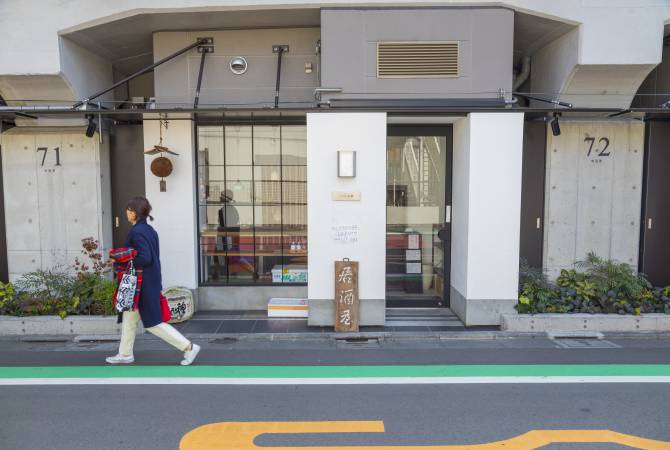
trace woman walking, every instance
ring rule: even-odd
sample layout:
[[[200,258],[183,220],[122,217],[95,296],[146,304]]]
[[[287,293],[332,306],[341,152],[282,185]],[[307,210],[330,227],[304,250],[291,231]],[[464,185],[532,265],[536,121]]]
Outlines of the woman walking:
[[[184,353],[184,358],[180,365],[190,365],[195,359],[200,350],[200,346],[189,341],[176,329],[168,323],[163,322],[160,297],[162,289],[161,270],[159,255],[159,242],[157,233],[147,222],[147,218],[154,220],[150,215],[152,208],[148,200],[143,197],[134,197],[128,203],[126,211],[128,221],[133,225],[126,240],[126,247],[134,249],[137,253],[133,261],[134,268],[142,271],[142,281],[139,300],[133,310],[122,312],[122,331],[118,355],[106,358],[106,362],[110,364],[129,364],[134,362],[133,349],[137,326],[140,319],[147,330]]]

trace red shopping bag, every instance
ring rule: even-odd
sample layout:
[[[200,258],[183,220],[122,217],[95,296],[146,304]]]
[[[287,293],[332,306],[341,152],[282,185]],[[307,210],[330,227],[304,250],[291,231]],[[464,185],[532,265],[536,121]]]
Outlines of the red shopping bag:
[[[169,306],[166,298],[161,291],[160,296],[160,304],[161,308],[162,322],[166,323],[170,321],[172,317],[170,308]]]

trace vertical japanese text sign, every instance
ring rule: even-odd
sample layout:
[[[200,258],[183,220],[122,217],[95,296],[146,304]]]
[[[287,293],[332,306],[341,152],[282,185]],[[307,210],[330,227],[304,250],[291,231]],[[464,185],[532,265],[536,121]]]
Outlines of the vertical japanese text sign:
[[[335,332],[359,332],[359,310],[358,287],[358,262],[345,260],[335,262]]]

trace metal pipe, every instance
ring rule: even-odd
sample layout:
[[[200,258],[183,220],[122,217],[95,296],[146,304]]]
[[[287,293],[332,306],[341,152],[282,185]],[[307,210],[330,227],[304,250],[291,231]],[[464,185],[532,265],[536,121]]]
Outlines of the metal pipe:
[[[513,85],[513,91],[517,91],[525,82],[528,78],[530,74],[530,64],[531,60],[530,56],[525,56],[522,61],[522,67],[520,73],[514,78]]]
[[[569,108],[573,108],[573,105],[570,103],[559,101],[560,100],[548,99],[534,96],[519,92],[513,92],[513,94],[519,96],[538,101],[546,103],[553,104]]]
[[[199,72],[196,90],[193,108],[196,109],[198,108],[199,99],[202,81],[205,59],[207,52],[203,50],[201,57]]]
[[[198,39],[196,42],[140,70],[114,84],[110,87],[95,93],[81,101],[74,104],[70,109],[76,109],[92,100],[93,100],[113,90],[127,82],[152,70],[158,66],[194,48],[206,43],[207,39]]]

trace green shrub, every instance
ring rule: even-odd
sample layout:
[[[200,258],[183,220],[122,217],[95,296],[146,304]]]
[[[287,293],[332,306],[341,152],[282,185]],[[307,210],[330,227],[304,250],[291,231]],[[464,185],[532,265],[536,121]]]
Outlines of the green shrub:
[[[82,242],[82,253],[89,261],[83,262],[77,259],[74,266],[69,268],[59,265],[47,270],[38,270],[24,274],[16,283],[16,292],[12,291],[11,300],[4,300],[0,291],[0,313],[20,316],[25,315],[58,315],[62,318],[68,315],[110,315],[115,314],[111,300],[116,284],[106,274],[110,268],[109,262],[105,262],[98,251],[99,243],[92,238],[84,238]]]
[[[519,302],[516,308],[519,313],[591,313],[638,314],[656,312],[670,314],[670,287],[654,289],[645,276],[636,272],[627,264],[601,258],[590,252],[585,260],[575,264],[578,269],[562,269],[555,286],[548,282],[542,273],[535,269],[531,269],[522,261],[520,268],[520,279]]]
[[[4,283],[0,282],[0,315],[15,315],[17,311],[16,295],[16,291],[15,286],[11,283]]]

